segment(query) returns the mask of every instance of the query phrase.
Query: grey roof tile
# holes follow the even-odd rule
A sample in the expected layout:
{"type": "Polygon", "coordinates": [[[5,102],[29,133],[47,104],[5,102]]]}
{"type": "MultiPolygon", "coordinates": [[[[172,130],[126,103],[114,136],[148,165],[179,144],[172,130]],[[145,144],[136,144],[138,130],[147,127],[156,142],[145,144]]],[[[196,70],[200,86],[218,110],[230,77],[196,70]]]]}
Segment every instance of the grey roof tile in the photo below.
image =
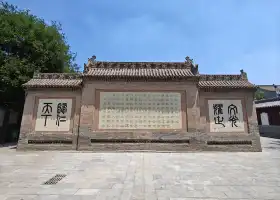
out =
{"type": "Polygon", "coordinates": [[[64,73],[39,73],[34,75],[33,79],[29,80],[27,83],[23,84],[23,87],[30,88],[73,88],[80,87],[82,83],[81,75],[80,74],[64,73]]]}
{"type": "Polygon", "coordinates": [[[248,81],[247,79],[244,79],[242,75],[209,75],[203,74],[205,75],[200,75],[198,86],[200,88],[245,88],[256,88],[256,86],[248,81]]]}
{"type": "Polygon", "coordinates": [[[101,68],[90,68],[89,71],[83,76],[91,77],[102,78],[160,78],[158,79],[163,78],[163,79],[168,78],[172,79],[181,78],[192,77],[194,76],[190,69],[185,69],[130,69],[116,68],[118,69],[111,68],[107,69],[101,68]]]}

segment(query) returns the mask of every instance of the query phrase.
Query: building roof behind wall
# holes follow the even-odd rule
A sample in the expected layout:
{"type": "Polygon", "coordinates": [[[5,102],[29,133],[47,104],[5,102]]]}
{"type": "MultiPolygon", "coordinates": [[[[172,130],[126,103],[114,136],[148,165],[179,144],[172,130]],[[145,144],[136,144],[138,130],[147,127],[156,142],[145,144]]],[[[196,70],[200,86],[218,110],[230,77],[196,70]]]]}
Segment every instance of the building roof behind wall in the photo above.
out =
{"type": "Polygon", "coordinates": [[[276,97],[274,98],[259,100],[255,101],[256,108],[260,108],[273,107],[279,107],[280,105],[280,97],[276,97]]]}
{"type": "Polygon", "coordinates": [[[276,101],[270,102],[266,102],[255,104],[256,108],[260,108],[271,107],[280,107],[280,100],[276,101]]]}
{"type": "MultiPolygon", "coordinates": [[[[259,88],[263,90],[275,92],[275,86],[274,85],[258,85],[259,88]]],[[[280,85],[275,85],[278,87],[280,87],[280,85]]]]}

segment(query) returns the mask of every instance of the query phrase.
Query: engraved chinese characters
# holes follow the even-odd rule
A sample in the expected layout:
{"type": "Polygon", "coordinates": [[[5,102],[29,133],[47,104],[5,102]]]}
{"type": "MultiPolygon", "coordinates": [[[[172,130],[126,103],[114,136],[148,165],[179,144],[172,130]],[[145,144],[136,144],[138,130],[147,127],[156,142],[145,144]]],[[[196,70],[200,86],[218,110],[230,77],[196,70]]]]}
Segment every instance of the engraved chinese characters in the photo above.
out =
{"type": "Polygon", "coordinates": [[[244,132],[243,110],[241,100],[208,100],[209,113],[210,125],[210,131],[213,132],[244,132]]]}
{"type": "Polygon", "coordinates": [[[181,99],[181,93],[169,92],[162,93],[158,92],[100,92],[100,100],[99,123],[99,128],[102,129],[182,129],[181,99]]]}
{"type": "Polygon", "coordinates": [[[35,129],[35,131],[69,131],[70,129],[70,122],[72,106],[72,99],[39,99],[35,129]]]}

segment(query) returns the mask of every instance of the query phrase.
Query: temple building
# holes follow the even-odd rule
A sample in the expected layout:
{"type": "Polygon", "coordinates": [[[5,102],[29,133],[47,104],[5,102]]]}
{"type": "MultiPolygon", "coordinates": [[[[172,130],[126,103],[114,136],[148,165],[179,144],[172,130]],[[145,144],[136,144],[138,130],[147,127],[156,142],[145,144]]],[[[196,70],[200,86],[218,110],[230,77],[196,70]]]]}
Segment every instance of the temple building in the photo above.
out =
{"type": "Polygon", "coordinates": [[[248,81],[246,73],[242,70],[240,74],[234,75],[216,75],[200,74],[197,65],[187,56],[185,62],[113,62],[97,61],[94,55],[84,67],[83,73],[77,74],[71,74],[63,73],[59,74],[35,73],[33,78],[23,85],[26,90],[26,99],[17,149],[64,150],[117,151],[136,151],[140,150],[176,152],[181,151],[261,151],[259,132],[254,104],[254,93],[257,87],[248,81]]]}

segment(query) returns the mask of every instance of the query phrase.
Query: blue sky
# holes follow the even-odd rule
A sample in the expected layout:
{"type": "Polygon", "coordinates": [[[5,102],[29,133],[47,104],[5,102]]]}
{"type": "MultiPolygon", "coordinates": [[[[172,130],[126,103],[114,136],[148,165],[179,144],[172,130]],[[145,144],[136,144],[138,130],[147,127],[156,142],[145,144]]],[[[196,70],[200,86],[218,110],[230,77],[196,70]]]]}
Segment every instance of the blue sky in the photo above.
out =
{"type": "Polygon", "coordinates": [[[77,52],[76,62],[81,66],[93,55],[97,55],[97,60],[116,61],[184,61],[185,56],[190,56],[199,66],[200,73],[222,74],[229,73],[238,74],[240,69],[244,69],[248,74],[250,81],[256,84],[280,84],[279,76],[280,72],[280,0],[274,0],[155,0],[66,0],[8,0],[20,8],[27,8],[34,14],[48,21],[54,20],[60,22],[73,52],[77,52]]]}

